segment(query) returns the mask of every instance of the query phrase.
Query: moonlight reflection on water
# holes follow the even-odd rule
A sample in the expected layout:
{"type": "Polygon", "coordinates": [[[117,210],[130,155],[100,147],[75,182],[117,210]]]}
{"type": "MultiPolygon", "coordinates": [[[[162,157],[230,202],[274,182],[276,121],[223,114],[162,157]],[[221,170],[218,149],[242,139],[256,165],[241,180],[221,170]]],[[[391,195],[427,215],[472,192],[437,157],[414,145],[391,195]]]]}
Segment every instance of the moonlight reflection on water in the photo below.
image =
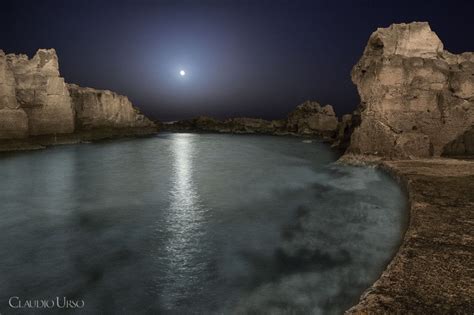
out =
{"type": "MultiPolygon", "coordinates": [[[[203,224],[201,216],[202,209],[199,204],[199,197],[193,181],[193,171],[194,147],[193,138],[196,136],[192,134],[183,134],[176,137],[171,146],[172,170],[170,195],[170,205],[165,220],[165,225],[170,236],[165,247],[166,254],[168,265],[166,269],[168,274],[166,277],[171,280],[178,275],[181,279],[181,283],[173,283],[170,281],[171,286],[163,288],[163,300],[166,308],[172,310],[175,304],[182,298],[187,298],[181,293],[194,282],[199,281],[199,276],[203,271],[203,265],[194,263],[193,258],[199,246],[199,242],[202,231],[201,223],[203,224]]],[[[157,229],[163,228],[163,222],[157,221],[157,229]]],[[[162,279],[156,279],[158,284],[162,279]]],[[[164,253],[157,253],[161,255],[164,253]]]]}

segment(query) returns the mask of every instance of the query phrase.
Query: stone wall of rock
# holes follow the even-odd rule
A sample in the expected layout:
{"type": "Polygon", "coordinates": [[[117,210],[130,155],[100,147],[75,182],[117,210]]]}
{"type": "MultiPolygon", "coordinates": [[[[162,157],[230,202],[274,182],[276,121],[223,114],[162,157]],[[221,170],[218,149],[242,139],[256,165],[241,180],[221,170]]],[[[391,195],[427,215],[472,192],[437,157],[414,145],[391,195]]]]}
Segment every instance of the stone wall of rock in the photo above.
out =
{"type": "Polygon", "coordinates": [[[80,87],[74,84],[68,84],[67,86],[71,96],[72,102],[76,115],[76,126],[77,130],[90,130],[100,128],[136,128],[153,127],[154,123],[147,118],[136,108],[132,104],[126,96],[119,95],[111,91],[80,87]]]}
{"type": "Polygon", "coordinates": [[[23,138],[27,137],[28,133],[28,119],[24,110],[19,105],[16,99],[16,93],[15,86],[16,86],[14,74],[7,60],[7,58],[4,52],[0,50],[0,139],[23,138]]]}
{"type": "Polygon", "coordinates": [[[33,136],[38,135],[70,133],[74,131],[74,113],[69,94],[64,79],[60,77],[58,59],[54,49],[39,49],[33,58],[29,59],[26,55],[17,55],[11,54],[7,55],[7,62],[14,75],[15,80],[16,100],[18,105],[26,112],[28,119],[28,134],[33,136]]]}
{"type": "MultiPolygon", "coordinates": [[[[0,138],[4,141],[12,139],[29,139],[36,136],[50,136],[67,135],[86,130],[101,129],[108,129],[107,137],[114,135],[111,129],[120,129],[119,135],[124,135],[124,129],[137,128],[147,128],[151,130],[156,126],[136,109],[126,97],[109,91],[104,91],[67,84],[60,76],[58,58],[54,49],[40,49],[31,59],[24,55],[6,54],[0,50],[0,138]]],[[[87,139],[93,139],[94,135],[88,132],[87,139]]],[[[98,137],[104,137],[102,132],[98,137]]]]}
{"type": "Polygon", "coordinates": [[[466,53],[455,55],[443,50],[443,44],[426,22],[415,22],[408,24],[395,24],[387,28],[380,28],[372,34],[361,58],[352,71],[352,80],[356,85],[361,98],[360,111],[362,121],[352,134],[349,152],[353,153],[401,157],[424,157],[448,154],[455,148],[456,154],[473,154],[471,146],[464,144],[473,142],[468,139],[471,134],[466,132],[471,129],[474,123],[474,53],[466,53]]]}
{"type": "Polygon", "coordinates": [[[337,132],[334,138],[334,142],[332,143],[332,147],[336,148],[344,152],[348,148],[350,144],[351,136],[354,130],[360,123],[360,115],[358,111],[355,111],[351,114],[346,114],[342,116],[341,120],[338,124],[337,132]]]}

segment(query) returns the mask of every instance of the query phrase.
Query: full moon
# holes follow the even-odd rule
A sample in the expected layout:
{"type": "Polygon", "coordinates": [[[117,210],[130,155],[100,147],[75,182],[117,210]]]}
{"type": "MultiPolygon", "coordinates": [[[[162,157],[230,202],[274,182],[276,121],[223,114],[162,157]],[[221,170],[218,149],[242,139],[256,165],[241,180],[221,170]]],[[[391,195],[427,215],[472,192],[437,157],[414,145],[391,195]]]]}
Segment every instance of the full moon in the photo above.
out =
{"type": "Polygon", "coordinates": [[[182,76],[185,76],[186,74],[187,73],[183,70],[180,70],[179,74],[182,76]]]}

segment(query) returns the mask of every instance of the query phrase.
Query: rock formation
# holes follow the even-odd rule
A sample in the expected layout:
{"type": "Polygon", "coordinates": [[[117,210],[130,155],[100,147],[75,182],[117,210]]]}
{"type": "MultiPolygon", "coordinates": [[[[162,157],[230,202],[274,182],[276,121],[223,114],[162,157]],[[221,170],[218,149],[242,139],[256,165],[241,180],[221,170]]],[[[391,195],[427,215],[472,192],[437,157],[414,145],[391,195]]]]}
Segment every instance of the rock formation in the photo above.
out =
{"type": "Polygon", "coordinates": [[[25,138],[28,134],[28,119],[25,111],[21,108],[20,108],[16,99],[15,78],[12,70],[3,51],[0,50],[0,139],[11,138],[25,138]]]}
{"type": "Polygon", "coordinates": [[[351,136],[354,130],[360,123],[360,115],[358,111],[355,111],[351,114],[346,114],[342,116],[341,120],[338,124],[337,131],[332,144],[332,147],[336,148],[344,152],[349,147],[350,143],[351,136]]]}
{"type": "Polygon", "coordinates": [[[105,128],[140,128],[153,127],[153,123],[149,120],[136,108],[132,104],[126,96],[119,95],[111,91],[105,90],[98,90],[91,88],[86,88],[80,87],[74,84],[67,84],[72,99],[72,103],[76,114],[76,130],[87,130],[105,128]]]}
{"type": "Polygon", "coordinates": [[[455,55],[443,50],[443,44],[426,22],[415,22],[408,24],[395,24],[387,28],[380,28],[371,35],[362,57],[352,70],[352,80],[357,86],[361,99],[360,109],[361,119],[360,125],[353,132],[348,152],[395,157],[424,157],[457,154],[474,154],[473,148],[472,131],[474,123],[474,53],[466,53],[455,55]]]}
{"type": "Polygon", "coordinates": [[[40,49],[33,58],[29,59],[26,55],[17,55],[11,54],[7,55],[7,62],[14,75],[15,83],[16,99],[18,106],[24,110],[28,118],[28,135],[34,136],[41,135],[70,133],[74,131],[74,113],[71,102],[70,96],[63,78],[60,77],[58,59],[55,50],[40,49]]]}
{"type": "MultiPolygon", "coordinates": [[[[83,130],[110,128],[120,130],[119,134],[123,135],[123,128],[148,128],[151,133],[155,125],[140,113],[130,102],[127,98],[108,91],[100,91],[88,88],[81,88],[75,85],[68,85],[60,75],[59,70],[58,58],[54,49],[39,49],[31,60],[25,55],[6,54],[0,50],[0,138],[3,142],[15,139],[28,139],[41,137],[45,139],[53,134],[55,140],[57,136],[76,134],[83,130]]],[[[94,139],[93,135],[89,134],[88,139],[94,139]]],[[[114,135],[109,132],[108,136],[114,135]]]]}
{"type": "Polygon", "coordinates": [[[286,135],[291,134],[295,135],[316,136],[322,137],[326,139],[332,138],[336,133],[338,126],[338,120],[331,105],[327,105],[322,108],[317,102],[311,101],[306,101],[289,114],[287,119],[269,121],[262,119],[242,117],[223,120],[218,120],[210,117],[202,116],[193,119],[174,122],[170,124],[162,124],[162,129],[170,131],[198,131],[228,133],[250,133],[267,134],[286,135]]]}
{"type": "Polygon", "coordinates": [[[167,124],[163,124],[162,128],[169,131],[196,131],[207,132],[230,133],[246,133],[244,134],[252,133],[269,134],[273,133],[278,125],[277,120],[276,122],[260,119],[243,117],[220,120],[210,117],[204,116],[200,116],[189,120],[183,120],[167,124]]]}
{"type": "Polygon", "coordinates": [[[288,115],[287,124],[287,131],[302,135],[310,135],[333,136],[338,126],[338,120],[331,105],[327,105],[323,107],[317,102],[313,101],[307,101],[300,105],[292,112],[288,115]]]}

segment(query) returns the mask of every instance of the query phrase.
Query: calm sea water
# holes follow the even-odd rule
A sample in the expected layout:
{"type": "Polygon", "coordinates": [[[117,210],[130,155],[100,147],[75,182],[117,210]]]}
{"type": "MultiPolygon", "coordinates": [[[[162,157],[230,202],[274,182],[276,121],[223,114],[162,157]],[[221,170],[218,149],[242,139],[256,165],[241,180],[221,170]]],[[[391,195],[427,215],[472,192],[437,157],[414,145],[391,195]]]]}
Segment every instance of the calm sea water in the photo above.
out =
{"type": "Polygon", "coordinates": [[[68,309],[70,314],[248,314],[338,314],[355,303],[360,295],[379,275],[395,252],[400,241],[405,218],[405,196],[394,181],[375,169],[332,165],[337,156],[323,143],[303,143],[301,139],[281,137],[193,134],[163,134],[156,137],[57,147],[41,151],[0,155],[0,314],[65,313],[64,309],[11,309],[9,299],[15,296],[14,305],[30,300],[47,300],[66,297],[70,300],[84,300],[83,309],[68,309]]]}

